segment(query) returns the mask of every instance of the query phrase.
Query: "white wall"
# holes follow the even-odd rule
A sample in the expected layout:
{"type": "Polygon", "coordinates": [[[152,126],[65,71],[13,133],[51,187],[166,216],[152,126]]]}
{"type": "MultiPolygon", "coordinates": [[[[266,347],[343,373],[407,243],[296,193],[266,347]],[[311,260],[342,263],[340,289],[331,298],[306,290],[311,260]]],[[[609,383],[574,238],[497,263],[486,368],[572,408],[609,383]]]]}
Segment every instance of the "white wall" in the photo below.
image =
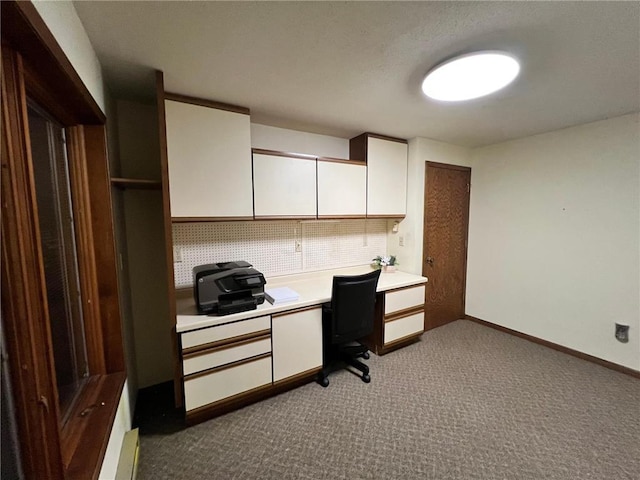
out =
{"type": "Polygon", "coordinates": [[[414,138],[409,141],[407,192],[407,215],[400,223],[398,233],[390,233],[387,241],[389,254],[397,255],[400,269],[411,273],[422,274],[423,229],[425,173],[426,161],[465,166],[470,166],[470,152],[468,148],[445,143],[425,138],[414,138]],[[403,240],[404,246],[399,246],[401,236],[403,240]]]}
{"type": "Polygon", "coordinates": [[[466,314],[571,348],[632,369],[640,370],[640,181],[640,140],[638,114],[634,114],[473,150],[472,180],[466,304],[466,314]],[[615,321],[631,324],[630,341],[624,345],[613,338],[615,321]]]}
{"type": "MultiPolygon", "coordinates": [[[[101,67],[96,55],[71,1],[48,2],[44,1],[34,1],[34,6],[56,39],[96,102],[103,112],[106,111],[105,104],[105,91],[102,79],[101,67]]],[[[126,384],[121,397],[109,440],[107,453],[103,462],[100,478],[114,478],[120,451],[125,432],[131,428],[131,412],[126,384]]]]}
{"type": "Polygon", "coordinates": [[[125,382],[122,395],[119,402],[104,458],[102,466],[99,475],[99,480],[112,480],[115,478],[123,440],[125,433],[131,429],[131,423],[132,413],[130,409],[130,402],[127,382],[125,382]]]}
{"type": "Polygon", "coordinates": [[[251,123],[251,142],[252,148],[257,148],[280,151],[291,153],[297,153],[329,157],[349,159],[349,139],[348,139],[293,130],[251,123]]]}
{"type": "Polygon", "coordinates": [[[33,4],[51,32],[98,105],[105,113],[105,98],[101,66],[83,26],[71,1],[43,1],[35,0],[33,4]]]}

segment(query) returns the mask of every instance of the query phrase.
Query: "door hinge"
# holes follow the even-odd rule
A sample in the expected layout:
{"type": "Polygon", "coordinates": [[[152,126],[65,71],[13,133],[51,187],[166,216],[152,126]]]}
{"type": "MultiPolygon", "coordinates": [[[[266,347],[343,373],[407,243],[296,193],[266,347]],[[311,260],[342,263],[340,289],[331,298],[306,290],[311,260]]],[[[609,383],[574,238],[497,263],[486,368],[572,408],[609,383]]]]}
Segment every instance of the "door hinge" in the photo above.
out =
{"type": "Polygon", "coordinates": [[[470,193],[470,183],[467,183],[467,193],[470,193]]]}

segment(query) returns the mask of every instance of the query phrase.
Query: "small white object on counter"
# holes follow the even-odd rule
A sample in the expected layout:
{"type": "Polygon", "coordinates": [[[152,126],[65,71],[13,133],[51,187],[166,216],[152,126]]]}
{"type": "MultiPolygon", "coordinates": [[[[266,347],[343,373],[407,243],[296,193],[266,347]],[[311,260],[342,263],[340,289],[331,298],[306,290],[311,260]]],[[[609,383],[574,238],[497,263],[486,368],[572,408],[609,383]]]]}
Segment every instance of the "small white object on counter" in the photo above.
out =
{"type": "Polygon", "coordinates": [[[278,287],[280,288],[265,289],[265,297],[270,303],[274,305],[295,301],[299,300],[299,294],[291,288],[287,287],[278,287]]]}

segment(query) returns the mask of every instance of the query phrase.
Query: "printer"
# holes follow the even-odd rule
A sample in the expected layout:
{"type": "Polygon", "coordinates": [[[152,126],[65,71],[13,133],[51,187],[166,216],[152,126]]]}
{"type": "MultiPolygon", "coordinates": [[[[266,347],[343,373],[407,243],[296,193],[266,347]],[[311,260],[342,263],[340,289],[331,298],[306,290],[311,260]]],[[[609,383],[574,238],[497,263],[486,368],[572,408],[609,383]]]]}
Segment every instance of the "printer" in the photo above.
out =
{"type": "Polygon", "coordinates": [[[252,268],[252,264],[243,261],[208,264],[197,266],[193,268],[194,297],[198,312],[202,314],[210,314],[225,315],[254,309],[265,301],[264,288],[266,281],[262,273],[252,268]]]}

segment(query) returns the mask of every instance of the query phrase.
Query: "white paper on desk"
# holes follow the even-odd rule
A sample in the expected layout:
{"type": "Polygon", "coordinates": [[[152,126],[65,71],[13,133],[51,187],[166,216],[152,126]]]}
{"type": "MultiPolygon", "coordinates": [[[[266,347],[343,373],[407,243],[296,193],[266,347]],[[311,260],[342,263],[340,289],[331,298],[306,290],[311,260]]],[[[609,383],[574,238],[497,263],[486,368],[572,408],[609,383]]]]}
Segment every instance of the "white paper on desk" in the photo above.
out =
{"type": "Polygon", "coordinates": [[[265,289],[265,296],[268,301],[272,304],[278,304],[295,301],[299,299],[299,294],[291,288],[287,287],[278,287],[280,288],[265,289]]]}

